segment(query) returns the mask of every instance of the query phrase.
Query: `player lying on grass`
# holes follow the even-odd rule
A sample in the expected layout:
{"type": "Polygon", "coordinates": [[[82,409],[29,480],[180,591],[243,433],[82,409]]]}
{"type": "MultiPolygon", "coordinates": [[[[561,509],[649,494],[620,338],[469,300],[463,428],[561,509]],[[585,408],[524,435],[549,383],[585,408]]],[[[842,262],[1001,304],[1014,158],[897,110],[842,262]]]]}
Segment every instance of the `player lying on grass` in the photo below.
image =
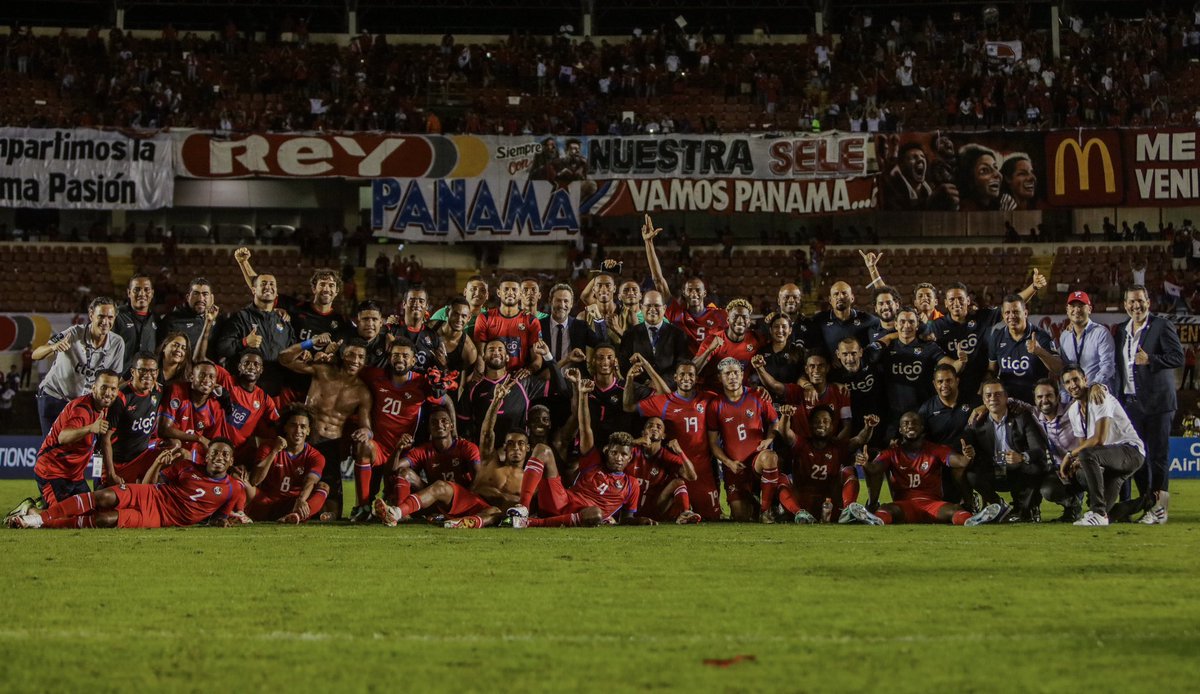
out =
{"type": "Polygon", "coordinates": [[[247,501],[244,512],[254,521],[278,521],[282,523],[299,524],[320,513],[328,495],[328,486],[320,481],[326,462],[324,457],[307,441],[312,428],[313,415],[307,408],[297,403],[287,407],[281,415],[283,433],[270,445],[261,446],[258,451],[256,464],[249,473],[248,479],[242,480],[247,501]]]}
{"type": "Polygon", "coordinates": [[[795,523],[806,524],[829,521],[839,517],[843,509],[856,502],[859,492],[859,487],[856,467],[850,451],[867,445],[879,423],[879,416],[867,415],[864,419],[864,427],[854,438],[847,441],[836,440],[833,435],[835,418],[833,408],[819,404],[808,413],[808,439],[796,436],[790,423],[790,417],[799,416],[797,406],[785,405],[779,407],[780,419],[779,429],[791,452],[792,470],[791,480],[784,476],[779,479],[778,501],[793,517],[795,523]],[[824,507],[827,499],[830,503],[830,516],[825,518],[824,507]]]}
{"type": "Polygon", "coordinates": [[[849,504],[839,519],[839,523],[864,523],[870,525],[910,523],[937,523],[972,526],[988,523],[996,519],[1002,511],[1001,505],[993,503],[973,515],[958,504],[945,502],[942,497],[942,467],[962,469],[968,466],[974,451],[964,443],[964,454],[958,454],[948,447],[926,441],[923,421],[916,412],[908,411],[899,420],[899,442],[881,452],[874,460],[870,460],[864,447],[857,455],[856,462],[864,467],[867,475],[869,495],[868,507],[855,503],[849,504]],[[885,473],[888,479],[894,501],[879,507],[878,499],[885,473]],[[868,508],[878,508],[873,514],[868,508]]]}
{"type": "Polygon", "coordinates": [[[619,522],[634,525],[655,525],[654,520],[637,516],[640,493],[639,483],[624,472],[632,459],[633,437],[625,432],[613,432],[602,451],[595,448],[587,396],[595,387],[591,380],[578,382],[575,395],[575,409],[579,424],[579,447],[582,455],[576,480],[569,490],[564,486],[553,451],[545,444],[537,445],[524,469],[522,480],[520,504],[509,509],[508,514],[514,528],[537,527],[590,526],[616,522],[617,514],[623,511],[619,522]],[[539,518],[529,517],[529,510],[536,492],[539,518]]]}
{"type": "Polygon", "coordinates": [[[398,505],[392,506],[382,497],[373,501],[373,512],[387,527],[395,526],[399,521],[423,510],[440,512],[446,514],[445,528],[478,528],[494,524],[501,518],[501,510],[471,490],[480,467],[480,451],[476,445],[456,436],[453,415],[446,409],[436,409],[429,420],[430,441],[409,450],[402,457],[399,453],[391,471],[392,498],[398,500],[398,505]],[[411,492],[413,483],[418,485],[418,492],[411,492]]]}
{"type": "Polygon", "coordinates": [[[230,439],[216,438],[209,441],[207,449],[201,456],[202,463],[192,463],[179,448],[163,451],[156,459],[149,473],[158,473],[160,484],[129,484],[76,495],[50,506],[43,511],[29,510],[25,515],[13,516],[8,521],[10,527],[27,528],[147,528],[188,526],[207,521],[214,525],[226,526],[235,523],[230,517],[244,502],[243,485],[227,473],[233,461],[234,449],[230,439]]]}

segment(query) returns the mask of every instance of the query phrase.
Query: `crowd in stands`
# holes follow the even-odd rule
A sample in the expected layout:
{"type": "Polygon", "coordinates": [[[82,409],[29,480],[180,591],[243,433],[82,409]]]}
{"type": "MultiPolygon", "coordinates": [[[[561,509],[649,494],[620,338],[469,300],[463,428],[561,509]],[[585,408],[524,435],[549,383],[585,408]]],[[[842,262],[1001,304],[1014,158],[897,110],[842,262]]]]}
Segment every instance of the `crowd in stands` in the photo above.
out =
{"type": "Polygon", "coordinates": [[[927,128],[1032,128],[1191,123],[1197,119],[1200,33],[1195,16],[1183,9],[1120,20],[1102,12],[1063,18],[1060,59],[1053,57],[1048,22],[1032,20],[1022,4],[1007,5],[1001,22],[966,14],[952,19],[851,11],[833,29],[841,41],[812,34],[806,43],[775,43],[761,30],[752,42],[738,42],[703,28],[689,33],[670,22],[615,42],[576,36],[535,37],[515,31],[503,42],[467,44],[450,35],[426,44],[396,43],[364,31],[344,47],[310,40],[307,30],[293,22],[269,42],[255,41],[231,21],[212,33],[180,32],[168,24],[157,38],[137,38],[118,29],[94,27],[85,35],[36,36],[19,26],[1,40],[8,93],[0,98],[4,124],[45,126],[188,127],[229,131],[353,130],[477,134],[610,134],[832,129],[868,131],[927,128]],[[988,42],[1021,42],[1021,58],[1008,60],[989,56],[988,42]]]}

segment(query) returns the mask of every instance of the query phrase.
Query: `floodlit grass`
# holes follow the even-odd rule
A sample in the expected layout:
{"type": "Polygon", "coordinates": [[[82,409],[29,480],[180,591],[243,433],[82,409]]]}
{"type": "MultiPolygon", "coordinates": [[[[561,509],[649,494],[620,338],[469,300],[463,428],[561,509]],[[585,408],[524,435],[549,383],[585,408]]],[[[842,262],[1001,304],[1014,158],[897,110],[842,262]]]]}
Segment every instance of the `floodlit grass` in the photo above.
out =
{"type": "MultiPolygon", "coordinates": [[[[920,691],[1194,691],[1200,671],[1200,604],[1195,589],[1200,560],[1200,482],[1176,482],[1169,526],[1090,529],[1054,525],[1003,527],[814,527],[711,524],[689,527],[451,531],[425,526],[197,528],[148,531],[0,531],[5,589],[0,597],[0,687],[5,691],[480,691],[920,691]],[[719,668],[702,661],[740,655],[756,658],[719,668]]],[[[5,510],[33,490],[33,482],[2,482],[0,504],[5,510]]]]}

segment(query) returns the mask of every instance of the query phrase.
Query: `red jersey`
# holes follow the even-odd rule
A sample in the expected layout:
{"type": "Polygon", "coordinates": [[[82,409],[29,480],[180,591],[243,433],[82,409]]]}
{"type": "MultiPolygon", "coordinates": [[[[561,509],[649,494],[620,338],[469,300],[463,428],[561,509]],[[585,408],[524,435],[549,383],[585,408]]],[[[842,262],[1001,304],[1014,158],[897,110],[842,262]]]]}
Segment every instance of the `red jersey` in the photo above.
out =
{"type": "Polygon", "coordinates": [[[604,518],[612,517],[623,508],[630,513],[637,513],[640,496],[640,487],[635,478],[628,476],[625,472],[615,473],[608,472],[604,466],[603,456],[599,449],[593,448],[580,459],[578,478],[569,490],[576,499],[586,504],[599,507],[604,518]]]}
{"type": "Polygon", "coordinates": [[[673,392],[665,395],[655,395],[638,402],[638,412],[643,417],[660,417],[664,422],[667,439],[677,439],[681,448],[697,469],[698,474],[703,474],[702,470],[711,468],[711,458],[705,425],[705,414],[711,402],[705,396],[697,395],[690,399],[686,399],[673,392]]]}
{"type": "Polygon", "coordinates": [[[778,418],[777,412],[769,400],[763,399],[756,392],[744,387],[742,395],[737,401],[731,401],[722,395],[711,401],[708,410],[706,423],[708,431],[715,431],[719,433],[722,448],[729,457],[739,461],[748,461],[756,454],[758,445],[763,441],[778,418]]]}
{"type": "Polygon", "coordinates": [[[409,450],[405,457],[413,469],[422,472],[427,482],[431,484],[438,480],[453,482],[467,489],[471,488],[481,461],[481,452],[475,443],[461,439],[455,439],[445,451],[439,451],[433,442],[428,442],[409,450]]]}
{"type": "Polygon", "coordinates": [[[852,416],[850,395],[837,386],[827,384],[824,392],[820,394],[816,402],[810,405],[806,401],[804,389],[800,385],[786,384],[784,390],[784,403],[798,408],[791,419],[791,427],[798,439],[808,439],[810,435],[808,418],[812,410],[821,405],[832,408],[834,415],[830,436],[837,436],[845,422],[850,420],[852,416]]]}
{"type": "Polygon", "coordinates": [[[34,467],[34,474],[43,479],[62,479],[74,481],[83,481],[87,467],[90,462],[98,436],[90,433],[68,444],[59,444],[59,437],[64,430],[75,429],[92,425],[96,420],[107,417],[107,408],[96,410],[92,395],[88,394],[70,401],[54,422],[52,429],[41,445],[34,467]]]}
{"type": "Polygon", "coordinates": [[[925,441],[916,455],[911,455],[899,446],[894,446],[881,452],[877,460],[885,465],[889,483],[894,499],[898,501],[917,500],[942,500],[942,468],[949,464],[949,456],[954,453],[949,447],[925,441]]]}
{"type": "Polygon", "coordinates": [[[649,455],[643,446],[634,446],[632,454],[632,460],[626,469],[626,473],[637,480],[641,488],[641,493],[644,498],[648,490],[662,485],[672,478],[679,476],[679,471],[684,463],[684,458],[662,445],[656,454],[649,455]]]}
{"type": "Polygon", "coordinates": [[[224,368],[217,366],[217,381],[227,396],[226,432],[236,448],[240,446],[254,435],[260,424],[278,421],[277,402],[262,387],[256,386],[254,390],[249,392],[240,387],[232,375],[224,368]]]}
{"type": "MultiPolygon", "coordinates": [[[[224,409],[217,399],[211,395],[201,406],[194,405],[190,397],[190,385],[185,382],[170,386],[160,408],[159,415],[171,421],[174,427],[189,434],[197,434],[209,439],[227,435],[227,430],[224,409]]],[[[198,443],[184,442],[183,447],[194,454],[198,448],[198,443]]]]}
{"type": "Polygon", "coordinates": [[[825,496],[834,501],[835,505],[840,506],[842,481],[841,476],[842,467],[853,462],[848,446],[843,442],[830,440],[824,449],[814,449],[808,439],[797,438],[792,448],[792,473],[793,485],[798,494],[805,496],[825,496]]]}
{"type": "Polygon", "coordinates": [[[733,358],[741,363],[745,373],[750,374],[754,373],[750,365],[751,358],[760,353],[764,347],[764,341],[755,333],[748,331],[741,342],[734,342],[723,332],[709,334],[699,346],[697,353],[704,352],[719,334],[724,343],[711,354],[700,376],[709,387],[720,388],[719,375],[717,371],[718,364],[725,358],[733,358]]]}
{"type": "Polygon", "coordinates": [[[684,302],[677,298],[669,303],[664,314],[668,321],[683,329],[689,341],[689,349],[692,354],[697,353],[699,346],[709,335],[725,331],[727,327],[727,316],[725,311],[712,305],[707,305],[699,315],[693,315],[688,311],[684,302]]]}
{"type": "Polygon", "coordinates": [[[163,482],[156,486],[156,495],[163,526],[189,526],[202,522],[214,516],[227,516],[236,508],[244,504],[244,491],[241,483],[226,475],[219,479],[208,478],[204,465],[181,461],[159,472],[163,482]]]}
{"type": "Polygon", "coordinates": [[[385,460],[390,458],[398,446],[400,437],[407,433],[415,436],[422,406],[433,392],[424,375],[410,371],[408,381],[397,385],[388,370],[376,368],[365,368],[359,375],[371,392],[373,405],[371,417],[374,441],[382,448],[385,460]]]}
{"type": "MultiPolygon", "coordinates": [[[[324,456],[309,444],[305,443],[303,450],[299,454],[292,455],[286,449],[278,452],[272,461],[266,477],[258,486],[263,493],[273,498],[298,497],[305,485],[308,475],[320,480],[326,462],[324,456]]],[[[272,446],[260,446],[256,458],[260,461],[272,450],[272,446]]]]}
{"type": "Polygon", "coordinates": [[[528,365],[532,356],[532,346],[540,339],[541,325],[536,317],[523,311],[512,317],[505,317],[500,314],[500,309],[494,308],[479,316],[475,323],[473,337],[481,353],[488,341],[498,340],[504,343],[509,358],[507,368],[511,370],[528,365]]]}

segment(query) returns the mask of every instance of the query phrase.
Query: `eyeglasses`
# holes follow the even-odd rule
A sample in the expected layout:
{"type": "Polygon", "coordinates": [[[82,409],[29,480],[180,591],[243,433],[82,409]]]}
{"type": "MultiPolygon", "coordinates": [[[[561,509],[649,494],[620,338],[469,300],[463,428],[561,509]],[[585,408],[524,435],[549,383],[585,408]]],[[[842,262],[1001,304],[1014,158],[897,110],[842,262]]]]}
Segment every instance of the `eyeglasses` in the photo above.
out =
{"type": "Polygon", "coordinates": [[[154,373],[158,373],[160,369],[153,367],[149,368],[134,368],[133,371],[145,374],[154,373]]]}

